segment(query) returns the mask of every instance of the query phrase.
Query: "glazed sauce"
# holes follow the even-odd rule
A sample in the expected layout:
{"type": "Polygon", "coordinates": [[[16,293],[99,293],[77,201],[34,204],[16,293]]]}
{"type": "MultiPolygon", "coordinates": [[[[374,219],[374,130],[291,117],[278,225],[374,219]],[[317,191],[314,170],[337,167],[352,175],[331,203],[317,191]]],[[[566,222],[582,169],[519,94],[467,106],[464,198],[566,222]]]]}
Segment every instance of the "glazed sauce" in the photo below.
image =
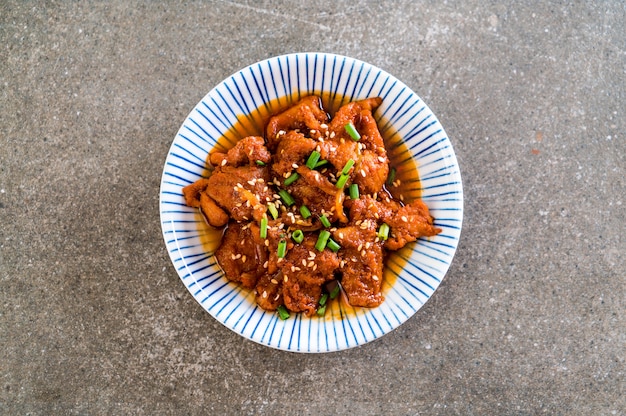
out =
{"type": "MultiPolygon", "coordinates": [[[[393,195],[396,200],[410,202],[420,197],[420,183],[417,166],[407,149],[400,136],[385,120],[379,120],[379,129],[384,141],[390,163],[390,169],[395,169],[395,185],[387,186],[387,191],[393,195]]],[[[238,116],[238,121],[219,139],[212,152],[226,152],[236,144],[241,139],[250,136],[264,136],[265,127],[272,116],[285,110],[296,103],[305,96],[298,94],[287,97],[276,98],[256,109],[249,114],[238,116]]],[[[397,251],[388,253],[384,271],[383,294],[387,292],[394,284],[412,250],[412,243],[397,251]]],[[[341,302],[329,302],[324,319],[334,319],[354,315],[360,310],[365,308],[351,306],[344,295],[341,302]]],[[[219,246],[224,230],[212,228],[207,224],[199,235],[205,250],[213,253],[219,246]]],[[[348,98],[339,95],[324,93],[312,93],[320,96],[325,110],[332,117],[341,106],[350,102],[348,98]]],[[[207,156],[207,171],[204,176],[209,176],[212,169],[207,156]]],[[[198,212],[199,216],[203,218],[202,214],[198,212]]]]}

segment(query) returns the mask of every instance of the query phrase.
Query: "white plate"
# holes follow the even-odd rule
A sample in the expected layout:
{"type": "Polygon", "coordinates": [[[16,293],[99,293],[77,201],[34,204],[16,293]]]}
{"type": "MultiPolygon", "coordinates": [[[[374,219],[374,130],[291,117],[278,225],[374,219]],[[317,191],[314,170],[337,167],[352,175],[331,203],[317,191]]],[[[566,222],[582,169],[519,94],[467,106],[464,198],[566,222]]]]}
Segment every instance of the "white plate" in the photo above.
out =
{"type": "Polygon", "coordinates": [[[362,61],[342,56],[322,53],[298,53],[271,58],[243,69],[220,83],[201,100],[183,123],[172,144],[165,163],[160,192],[160,214],[163,234],[169,255],[183,283],[201,306],[226,327],[255,342],[278,349],[299,352],[328,352],[342,350],[364,344],[392,331],[416,313],[435,291],[447,272],[459,241],[463,215],[463,194],[460,172],[452,146],[441,124],[422,100],[404,84],[386,72],[362,61]],[[283,322],[276,313],[263,311],[256,304],[252,292],[227,281],[210,250],[216,247],[217,237],[208,229],[198,211],[184,204],[181,188],[206,175],[205,159],[222,135],[233,136],[232,126],[273,105],[284,105],[289,97],[295,98],[321,92],[328,98],[344,98],[346,102],[376,96],[384,98],[382,104],[374,114],[382,131],[391,127],[404,142],[405,163],[418,165],[422,198],[435,218],[435,224],[443,230],[439,235],[409,245],[388,259],[384,289],[385,301],[377,308],[353,308],[342,302],[332,302],[325,316],[309,318],[303,315],[293,315],[283,322]]]}

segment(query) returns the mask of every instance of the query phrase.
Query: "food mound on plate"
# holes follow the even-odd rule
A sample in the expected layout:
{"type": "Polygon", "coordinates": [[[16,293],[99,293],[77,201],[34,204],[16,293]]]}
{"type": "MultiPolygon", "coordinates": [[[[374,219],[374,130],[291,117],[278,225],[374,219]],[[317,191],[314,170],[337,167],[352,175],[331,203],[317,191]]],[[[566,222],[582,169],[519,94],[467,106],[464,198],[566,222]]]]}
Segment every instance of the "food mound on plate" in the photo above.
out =
{"type": "Polygon", "coordinates": [[[278,312],[284,319],[290,311],[323,316],[328,301],[341,291],[351,306],[376,307],[383,301],[382,286],[384,262],[387,251],[397,250],[422,236],[432,236],[442,231],[435,227],[427,206],[420,199],[405,203],[393,197],[385,185],[393,180],[394,170],[390,169],[387,151],[372,112],[383,102],[381,98],[370,98],[343,105],[330,119],[318,96],[307,96],[286,110],[271,117],[265,129],[265,137],[252,136],[243,138],[226,153],[214,152],[208,157],[213,169],[209,177],[182,188],[187,206],[199,208],[212,227],[226,227],[221,243],[215,253],[218,262],[229,280],[255,290],[256,301],[262,309],[278,312]]]}

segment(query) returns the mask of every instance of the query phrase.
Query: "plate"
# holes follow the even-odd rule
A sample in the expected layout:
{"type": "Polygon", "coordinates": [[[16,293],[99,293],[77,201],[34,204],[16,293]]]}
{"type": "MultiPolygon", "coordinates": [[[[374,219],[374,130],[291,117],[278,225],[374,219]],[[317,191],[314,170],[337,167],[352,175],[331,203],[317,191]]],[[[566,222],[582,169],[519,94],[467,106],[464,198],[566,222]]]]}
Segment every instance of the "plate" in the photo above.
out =
{"type": "Polygon", "coordinates": [[[254,342],[281,350],[310,353],[340,351],[368,343],[390,332],[411,318],[433,294],[448,271],[459,241],[463,216],[463,195],[460,171],[451,143],[438,119],[416,93],[390,74],[374,66],[356,59],[327,53],[298,53],[275,57],[251,65],[230,76],[209,92],[195,107],[184,121],[174,139],[166,159],[160,187],[160,216],[163,236],[171,260],[182,282],[191,294],[206,311],[229,329],[254,342]],[[215,146],[225,147],[239,136],[254,132],[266,114],[294,100],[310,94],[321,94],[324,100],[336,104],[376,96],[384,99],[374,114],[385,137],[393,136],[401,145],[395,147],[398,172],[418,166],[420,182],[413,192],[419,192],[435,218],[435,224],[443,230],[439,235],[413,243],[389,257],[385,273],[384,302],[377,308],[354,308],[341,301],[332,301],[324,317],[309,317],[293,313],[288,320],[281,320],[277,313],[264,311],[255,304],[253,292],[227,281],[212,252],[217,246],[220,236],[206,225],[199,211],[184,204],[182,188],[207,174],[205,163],[207,155],[215,146]]]}

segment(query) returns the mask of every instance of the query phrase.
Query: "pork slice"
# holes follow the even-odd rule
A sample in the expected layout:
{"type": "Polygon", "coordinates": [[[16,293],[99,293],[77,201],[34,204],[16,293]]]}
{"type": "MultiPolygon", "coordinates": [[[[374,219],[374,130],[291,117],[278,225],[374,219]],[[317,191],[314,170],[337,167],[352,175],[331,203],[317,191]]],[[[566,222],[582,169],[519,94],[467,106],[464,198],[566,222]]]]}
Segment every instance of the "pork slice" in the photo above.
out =
{"type": "Polygon", "coordinates": [[[266,273],[264,265],[268,258],[268,251],[260,238],[258,226],[254,223],[248,223],[244,224],[231,221],[226,229],[220,246],[215,253],[216,259],[223,270],[227,279],[231,281],[240,283],[247,288],[253,288],[257,285],[258,279],[266,273]]]}
{"type": "Polygon", "coordinates": [[[215,201],[218,206],[230,214],[231,218],[238,222],[254,219],[259,221],[267,209],[264,204],[272,198],[272,192],[267,185],[270,178],[268,167],[249,166],[234,167],[227,165],[217,167],[208,180],[208,185],[204,191],[215,201]]]}
{"type": "Polygon", "coordinates": [[[264,139],[258,136],[249,136],[238,141],[235,146],[226,153],[218,152],[212,153],[209,158],[210,162],[213,166],[220,166],[229,165],[235,167],[246,165],[255,166],[258,162],[269,163],[271,159],[271,154],[265,146],[264,139]]]}
{"type": "Polygon", "coordinates": [[[337,229],[333,234],[333,238],[338,242],[341,247],[339,253],[341,260],[340,266],[341,285],[347,296],[349,302],[352,306],[373,307],[380,305],[383,300],[382,287],[384,260],[384,252],[382,244],[376,237],[376,226],[374,222],[368,222],[366,227],[354,225],[337,229]]]}

